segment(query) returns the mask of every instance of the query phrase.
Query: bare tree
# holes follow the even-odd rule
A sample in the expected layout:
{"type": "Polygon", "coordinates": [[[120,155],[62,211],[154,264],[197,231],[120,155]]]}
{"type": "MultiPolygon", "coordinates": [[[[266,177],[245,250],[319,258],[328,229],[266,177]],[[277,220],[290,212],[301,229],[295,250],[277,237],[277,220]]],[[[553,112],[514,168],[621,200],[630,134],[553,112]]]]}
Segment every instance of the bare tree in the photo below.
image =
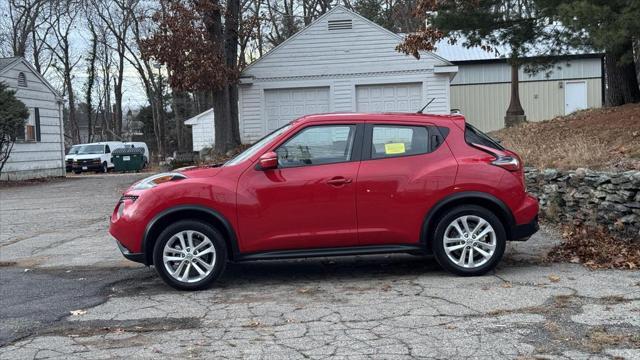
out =
{"type": "Polygon", "coordinates": [[[115,102],[114,121],[114,131],[117,136],[121,136],[122,132],[123,116],[122,104],[123,94],[124,71],[129,38],[128,37],[133,15],[132,9],[138,4],[138,0],[91,0],[91,3],[103,24],[111,33],[114,40],[114,44],[109,44],[115,52],[115,67],[116,73],[113,78],[114,98],[115,102]]]}
{"type": "Polygon", "coordinates": [[[66,0],[52,5],[52,16],[47,20],[52,32],[51,39],[47,39],[46,46],[52,53],[58,63],[56,67],[63,80],[63,93],[67,96],[68,102],[68,117],[70,129],[70,137],[74,143],[80,143],[80,129],[76,113],[75,95],[73,86],[74,70],[77,64],[81,61],[82,57],[73,52],[74,45],[71,40],[71,35],[75,28],[77,19],[80,14],[80,7],[78,2],[73,0],[66,0]]]}
{"type": "Polygon", "coordinates": [[[89,52],[85,58],[87,65],[87,78],[84,86],[85,98],[85,102],[87,109],[88,131],[87,138],[88,142],[92,142],[94,129],[94,119],[93,98],[95,85],[96,71],[96,63],[98,55],[99,37],[94,24],[91,18],[88,18],[87,24],[91,34],[91,43],[89,52]]]}
{"type": "Polygon", "coordinates": [[[8,5],[8,13],[11,29],[11,45],[14,56],[18,56],[25,57],[30,38],[36,27],[38,16],[42,9],[48,2],[44,0],[9,0],[8,5]]]}
{"type": "Polygon", "coordinates": [[[166,155],[166,118],[162,72],[159,65],[152,63],[150,59],[142,56],[140,49],[143,40],[149,33],[154,26],[151,20],[151,14],[158,10],[140,3],[139,1],[131,1],[128,10],[130,14],[131,24],[131,31],[132,41],[125,41],[124,44],[127,50],[126,57],[127,61],[135,68],[144,87],[147,98],[152,110],[153,125],[158,155],[162,156],[166,155]]]}

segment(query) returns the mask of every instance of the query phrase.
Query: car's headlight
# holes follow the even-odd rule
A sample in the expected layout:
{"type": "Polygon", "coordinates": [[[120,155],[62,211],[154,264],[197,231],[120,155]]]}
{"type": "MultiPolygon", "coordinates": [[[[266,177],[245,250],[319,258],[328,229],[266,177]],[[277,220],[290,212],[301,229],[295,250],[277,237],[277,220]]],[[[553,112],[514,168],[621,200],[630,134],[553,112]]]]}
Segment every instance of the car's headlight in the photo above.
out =
{"type": "Polygon", "coordinates": [[[173,181],[182,180],[187,178],[186,176],[180,173],[161,173],[146,178],[133,185],[133,190],[143,190],[152,188],[162,183],[173,181]]]}

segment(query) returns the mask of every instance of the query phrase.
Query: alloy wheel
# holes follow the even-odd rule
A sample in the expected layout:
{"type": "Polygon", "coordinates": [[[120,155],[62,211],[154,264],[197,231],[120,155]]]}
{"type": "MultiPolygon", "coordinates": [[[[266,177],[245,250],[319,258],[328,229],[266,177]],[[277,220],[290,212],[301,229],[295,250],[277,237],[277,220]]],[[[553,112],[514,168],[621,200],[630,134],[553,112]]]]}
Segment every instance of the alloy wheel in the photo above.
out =
{"type": "Polygon", "coordinates": [[[457,218],[450,223],[447,227],[444,234],[443,241],[444,249],[447,256],[453,263],[461,267],[468,268],[476,268],[483,265],[492,258],[495,252],[497,243],[496,232],[488,221],[476,215],[465,215],[457,218]]]}
{"type": "Polygon", "coordinates": [[[216,260],[216,251],[212,241],[206,236],[200,232],[189,230],[184,230],[173,235],[166,243],[163,250],[163,261],[165,268],[170,276],[179,282],[188,283],[192,283],[197,282],[205,278],[213,271],[216,260]]]}

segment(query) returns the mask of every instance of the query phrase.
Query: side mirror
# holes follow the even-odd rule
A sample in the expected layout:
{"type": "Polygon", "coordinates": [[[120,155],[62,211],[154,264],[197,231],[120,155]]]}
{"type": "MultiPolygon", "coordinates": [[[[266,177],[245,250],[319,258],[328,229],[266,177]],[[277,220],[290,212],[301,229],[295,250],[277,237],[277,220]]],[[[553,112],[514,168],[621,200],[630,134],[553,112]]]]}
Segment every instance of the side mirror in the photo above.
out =
{"type": "Polygon", "coordinates": [[[259,159],[259,165],[262,170],[266,170],[273,169],[277,168],[278,164],[278,157],[276,153],[274,152],[270,152],[263,154],[259,159]]]}

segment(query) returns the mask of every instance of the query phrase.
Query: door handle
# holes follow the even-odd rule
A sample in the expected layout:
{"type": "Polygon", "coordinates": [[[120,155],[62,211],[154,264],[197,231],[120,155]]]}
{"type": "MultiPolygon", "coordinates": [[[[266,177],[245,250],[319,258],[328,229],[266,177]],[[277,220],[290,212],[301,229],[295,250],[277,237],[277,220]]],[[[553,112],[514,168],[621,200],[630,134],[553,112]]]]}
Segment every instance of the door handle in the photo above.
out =
{"type": "Polygon", "coordinates": [[[332,186],[340,186],[351,183],[352,181],[352,179],[350,179],[342,177],[335,177],[327,181],[327,185],[328,184],[332,186]]]}

